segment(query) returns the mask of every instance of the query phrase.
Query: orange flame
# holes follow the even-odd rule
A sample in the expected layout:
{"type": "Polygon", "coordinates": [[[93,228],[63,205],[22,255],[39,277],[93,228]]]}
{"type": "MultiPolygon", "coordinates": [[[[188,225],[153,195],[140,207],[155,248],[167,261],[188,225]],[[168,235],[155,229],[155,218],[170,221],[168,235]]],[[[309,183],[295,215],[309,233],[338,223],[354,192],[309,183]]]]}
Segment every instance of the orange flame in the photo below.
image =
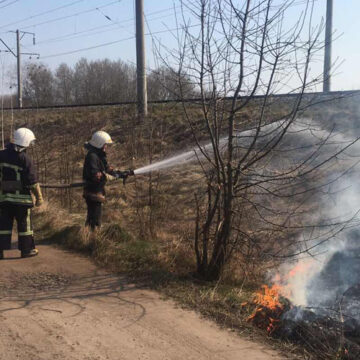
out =
{"type": "Polygon", "coordinates": [[[291,298],[294,282],[296,282],[297,277],[301,277],[310,271],[314,263],[310,261],[308,262],[301,262],[297,264],[286,274],[276,274],[272,279],[274,284],[270,287],[266,285],[262,285],[260,290],[256,294],[253,303],[256,307],[252,315],[248,317],[247,321],[252,321],[257,326],[267,330],[268,334],[272,334],[279,326],[281,316],[286,309],[291,304],[288,302],[281,301],[281,298],[291,298]]]}
{"type": "Polygon", "coordinates": [[[281,291],[281,286],[279,285],[274,285],[270,288],[266,285],[262,285],[262,291],[258,291],[255,296],[254,303],[270,309],[275,311],[278,307],[282,307],[282,305],[280,301],[281,291]]]}
{"type": "Polygon", "coordinates": [[[252,315],[248,317],[247,321],[252,321],[256,325],[267,330],[268,334],[271,334],[278,326],[280,322],[280,317],[284,310],[284,305],[280,302],[281,294],[281,287],[277,285],[270,287],[263,285],[261,289],[255,295],[253,303],[257,306],[255,310],[252,315]]]}

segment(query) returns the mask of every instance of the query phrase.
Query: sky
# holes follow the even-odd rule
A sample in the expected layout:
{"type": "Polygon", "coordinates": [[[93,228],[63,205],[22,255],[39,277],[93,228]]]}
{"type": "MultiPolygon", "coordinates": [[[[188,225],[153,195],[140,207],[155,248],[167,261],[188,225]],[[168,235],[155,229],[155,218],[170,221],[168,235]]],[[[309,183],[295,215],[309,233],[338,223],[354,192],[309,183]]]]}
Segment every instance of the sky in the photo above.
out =
{"type": "MultiPolygon", "coordinates": [[[[20,30],[35,33],[35,46],[32,34],[25,34],[21,41],[21,52],[41,54],[39,59],[35,56],[24,55],[22,61],[40,61],[54,69],[63,61],[72,67],[82,56],[90,60],[108,58],[114,60],[120,59],[130,64],[134,64],[136,60],[135,39],[135,0],[0,0],[0,13],[2,13],[2,23],[0,27],[0,38],[12,49],[16,49],[16,38],[15,33],[9,31],[20,30]]],[[[360,46],[357,25],[360,12],[360,0],[334,0],[334,9],[333,26],[335,38],[333,46],[333,59],[338,65],[332,81],[332,90],[347,90],[360,89],[360,46]]],[[[170,48],[175,42],[171,30],[177,28],[174,12],[179,12],[179,0],[144,0],[146,24],[146,62],[148,70],[157,66],[154,60],[152,39],[154,38],[170,48]]],[[[17,59],[10,53],[0,52],[0,70],[14,68],[17,59]]],[[[319,22],[325,17],[326,9],[326,0],[315,0],[314,22],[319,22]]],[[[301,6],[302,1],[295,1],[300,4],[295,6],[287,22],[296,22],[301,6]]],[[[4,45],[0,43],[0,50],[6,50],[4,45]]],[[[321,67],[321,63],[316,66],[321,67]]]]}

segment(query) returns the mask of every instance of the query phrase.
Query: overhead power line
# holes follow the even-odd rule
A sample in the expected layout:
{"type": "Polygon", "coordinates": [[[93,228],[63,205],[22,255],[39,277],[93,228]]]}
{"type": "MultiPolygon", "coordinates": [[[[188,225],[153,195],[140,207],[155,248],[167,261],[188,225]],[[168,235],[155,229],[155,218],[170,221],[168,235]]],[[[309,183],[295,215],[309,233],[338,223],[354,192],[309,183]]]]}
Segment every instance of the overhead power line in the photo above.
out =
{"type": "Polygon", "coordinates": [[[15,0],[7,4],[0,7],[0,9],[6,8],[7,7],[13,4],[18,2],[20,0],[15,0]]]}
{"type": "Polygon", "coordinates": [[[45,59],[60,56],[67,55],[75,53],[89,50],[111,45],[125,41],[127,41],[136,38],[133,36],[131,37],[130,37],[114,41],[100,44],[97,45],[84,48],[78,49],[71,51],[60,53],[49,55],[42,57],[42,59],[45,59]]]}
{"type": "Polygon", "coordinates": [[[65,35],[55,37],[42,40],[37,42],[37,45],[51,43],[66,40],[71,40],[77,37],[77,35],[83,34],[87,35],[88,33],[92,33],[93,31],[103,29],[107,29],[113,27],[115,27],[115,24],[105,24],[107,25],[103,25],[90,28],[80,31],[76,31],[72,33],[65,35]]]}
{"type": "Polygon", "coordinates": [[[81,15],[92,12],[98,11],[98,9],[104,8],[121,2],[123,0],[118,0],[105,4],[105,5],[93,8],[79,12],[69,15],[60,17],[58,18],[52,19],[38,23],[22,27],[24,29],[31,28],[55,22],[69,18],[75,17],[81,15]]]}
{"type": "MultiPolygon", "coordinates": [[[[130,40],[137,38],[134,36],[126,38],[125,38],[109,42],[96,45],[84,48],[74,50],[66,52],[48,55],[47,56],[43,56],[42,59],[45,59],[60,56],[67,55],[79,52],[86,51],[94,49],[111,45],[130,40]]],[[[179,30],[183,29],[182,27],[178,27],[178,28],[162,30],[160,31],[144,34],[147,35],[156,35],[156,34],[179,30]]],[[[188,28],[191,28],[200,26],[200,24],[198,24],[194,25],[188,26],[188,28]]]]}
{"type": "MultiPolygon", "coordinates": [[[[115,22],[114,21],[110,24],[108,24],[91,28],[65,35],[52,38],[46,39],[37,42],[38,45],[63,41],[72,40],[79,38],[101,34],[106,32],[113,31],[116,26],[123,28],[125,24],[129,24],[134,23],[134,19],[126,19],[126,20],[115,22]],[[102,31],[92,32],[96,30],[102,31]],[[105,30],[100,30],[102,29],[107,29],[105,30]]],[[[149,18],[148,16],[158,14],[158,10],[157,12],[151,13],[147,16],[147,22],[151,22],[156,20],[163,19],[169,15],[164,15],[160,17],[149,18]]],[[[166,11],[173,10],[175,9],[171,8],[166,11]]]]}
{"type": "MultiPolygon", "coordinates": [[[[0,28],[4,28],[10,26],[32,19],[36,18],[37,17],[61,10],[61,9],[69,7],[84,1],[85,0],[78,0],[71,3],[52,9],[24,18],[20,20],[15,21],[2,26],[0,28]]],[[[1,5],[1,1],[0,3],[1,5]]]]}

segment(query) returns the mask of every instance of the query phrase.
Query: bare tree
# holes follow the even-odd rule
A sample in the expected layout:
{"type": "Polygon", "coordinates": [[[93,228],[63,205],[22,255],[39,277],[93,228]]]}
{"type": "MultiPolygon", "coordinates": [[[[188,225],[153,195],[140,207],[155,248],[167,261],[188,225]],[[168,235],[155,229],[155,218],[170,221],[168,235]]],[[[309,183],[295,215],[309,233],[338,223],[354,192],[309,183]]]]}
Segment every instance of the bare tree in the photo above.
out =
{"type": "MultiPolygon", "coordinates": [[[[176,65],[178,74],[186,73],[200,92],[200,101],[183,103],[183,109],[198,148],[197,155],[207,181],[207,191],[196,195],[197,210],[194,245],[199,274],[207,279],[219,279],[226,262],[243,257],[242,264],[250,265],[254,259],[280,258],[294,255],[301,252],[309,252],[341,229],[319,215],[314,222],[307,216],[315,207],[313,199],[329,184],[329,168],[337,161],[338,155],[351,145],[351,141],[341,145],[328,142],[334,134],[315,128],[315,124],[305,120],[301,116],[308,107],[320,100],[305,94],[315,88],[322,76],[311,70],[313,61],[322,49],[320,39],[324,24],[313,25],[313,0],[305,1],[299,12],[299,4],[293,1],[247,0],[236,2],[232,0],[182,0],[182,32],[177,35],[178,47],[175,51],[167,49],[166,57],[160,45],[158,54],[169,69],[176,65]],[[307,229],[309,236],[304,240],[298,241],[299,229],[307,229]],[[201,120],[193,116],[194,106],[201,109],[201,120]],[[296,10],[297,20],[289,22],[294,16],[293,4],[298,6],[296,10]],[[205,132],[210,142],[205,145],[199,140],[204,138],[205,132]],[[273,95],[281,92],[289,95],[280,98],[273,95]]],[[[187,99],[186,92],[179,81],[180,97],[187,99]]]]}
{"type": "Polygon", "coordinates": [[[75,103],[100,103],[126,101],[130,101],[135,98],[136,90],[136,72],[134,66],[128,65],[121,61],[111,61],[107,59],[88,62],[84,57],[76,63],[74,70],[75,103]]]}
{"type": "Polygon", "coordinates": [[[185,74],[179,74],[173,69],[165,67],[161,67],[150,72],[148,76],[148,96],[150,100],[167,100],[180,99],[181,95],[188,98],[193,98],[197,95],[196,91],[195,86],[189,77],[185,74]],[[181,91],[180,88],[179,83],[181,83],[181,91]]]}
{"type": "MultiPolygon", "coordinates": [[[[24,87],[25,97],[29,104],[37,106],[59,104],[57,105],[107,103],[133,101],[136,97],[136,68],[120,60],[114,61],[107,59],[92,61],[82,58],[71,68],[65,63],[60,64],[53,73],[45,64],[28,63],[25,68],[24,87]]],[[[180,74],[169,68],[165,67],[150,71],[148,89],[150,100],[159,100],[180,99],[180,93],[189,98],[198,95],[194,85],[189,77],[184,73],[180,74]],[[181,82],[181,91],[179,86],[181,82]]]]}
{"type": "Polygon", "coordinates": [[[49,105],[53,104],[54,100],[54,79],[53,75],[51,71],[45,64],[40,64],[30,63],[25,66],[24,77],[24,99],[32,105],[38,106],[49,105]]]}
{"type": "Polygon", "coordinates": [[[58,66],[55,72],[56,86],[55,95],[56,93],[56,102],[59,104],[72,104],[74,100],[74,72],[67,64],[63,63],[58,66]]]}
{"type": "Polygon", "coordinates": [[[88,62],[85,58],[81,58],[75,65],[74,70],[74,82],[75,86],[74,90],[75,94],[75,104],[89,103],[90,97],[89,92],[90,94],[90,87],[88,74],[88,70],[89,66],[88,62]]]}

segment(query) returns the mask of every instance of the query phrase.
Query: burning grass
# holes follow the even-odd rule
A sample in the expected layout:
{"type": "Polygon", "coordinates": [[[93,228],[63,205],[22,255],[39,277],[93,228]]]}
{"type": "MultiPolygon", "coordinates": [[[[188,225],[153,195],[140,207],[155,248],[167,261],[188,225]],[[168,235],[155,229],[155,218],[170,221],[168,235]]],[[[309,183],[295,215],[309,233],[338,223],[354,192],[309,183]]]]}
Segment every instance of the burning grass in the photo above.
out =
{"type": "MultiPolygon", "coordinates": [[[[281,295],[280,291],[280,287],[277,285],[270,287],[266,285],[263,285],[260,291],[256,292],[253,302],[252,302],[256,307],[251,316],[248,317],[247,321],[252,323],[261,328],[265,329],[270,336],[277,329],[280,323],[281,316],[290,308],[290,304],[288,300],[281,295]]],[[[247,306],[249,304],[244,302],[243,306],[247,306]]]]}
{"type": "Polygon", "coordinates": [[[252,310],[252,314],[246,320],[259,328],[266,330],[268,336],[287,341],[289,341],[302,347],[316,358],[321,360],[332,359],[346,359],[355,360],[360,358],[360,324],[355,322],[344,321],[344,317],[340,312],[335,314],[327,309],[322,309],[322,314],[303,307],[295,306],[287,299],[282,295],[283,289],[278,285],[268,286],[263,284],[262,289],[256,292],[252,302],[243,303],[242,306],[252,310]]]}

